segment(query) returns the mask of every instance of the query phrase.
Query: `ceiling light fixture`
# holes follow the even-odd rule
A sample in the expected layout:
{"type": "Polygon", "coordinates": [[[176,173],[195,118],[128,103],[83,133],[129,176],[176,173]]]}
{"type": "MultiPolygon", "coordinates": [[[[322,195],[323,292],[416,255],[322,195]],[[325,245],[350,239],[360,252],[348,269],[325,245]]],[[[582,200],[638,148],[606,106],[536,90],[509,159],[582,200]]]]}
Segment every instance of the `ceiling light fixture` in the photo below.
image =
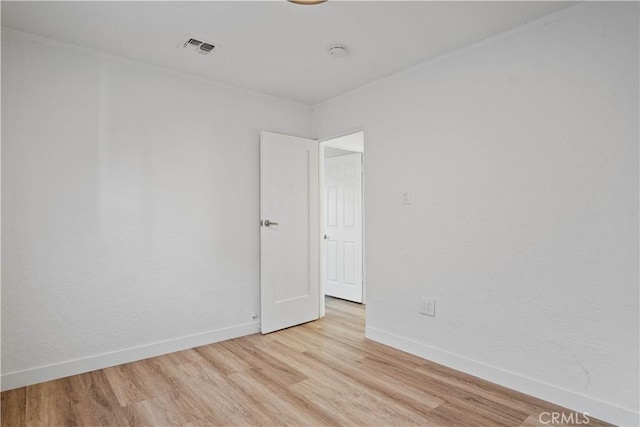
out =
{"type": "Polygon", "coordinates": [[[291,3],[302,5],[314,5],[326,2],[328,0],[286,0],[289,1],[291,3]]]}

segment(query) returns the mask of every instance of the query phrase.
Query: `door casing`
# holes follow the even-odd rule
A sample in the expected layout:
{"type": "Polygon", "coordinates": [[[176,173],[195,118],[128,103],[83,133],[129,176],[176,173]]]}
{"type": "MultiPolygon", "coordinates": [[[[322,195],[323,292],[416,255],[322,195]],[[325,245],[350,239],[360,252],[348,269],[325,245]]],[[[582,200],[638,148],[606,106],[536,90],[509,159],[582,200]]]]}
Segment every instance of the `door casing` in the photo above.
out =
{"type": "Polygon", "coordinates": [[[363,300],[364,305],[366,302],[366,291],[365,242],[366,238],[365,227],[365,210],[366,208],[364,195],[365,193],[365,163],[364,147],[357,147],[353,145],[347,145],[340,142],[341,137],[355,135],[362,132],[361,140],[364,140],[364,132],[361,128],[352,131],[319,140],[319,185],[320,233],[320,242],[319,255],[320,259],[319,272],[320,298],[320,317],[324,317],[325,313],[325,304],[324,300],[326,276],[326,243],[323,237],[326,232],[324,224],[324,218],[325,206],[323,193],[324,183],[324,166],[325,148],[328,147],[338,148],[349,151],[362,153],[362,171],[363,175],[362,184],[362,274],[363,300]]]}

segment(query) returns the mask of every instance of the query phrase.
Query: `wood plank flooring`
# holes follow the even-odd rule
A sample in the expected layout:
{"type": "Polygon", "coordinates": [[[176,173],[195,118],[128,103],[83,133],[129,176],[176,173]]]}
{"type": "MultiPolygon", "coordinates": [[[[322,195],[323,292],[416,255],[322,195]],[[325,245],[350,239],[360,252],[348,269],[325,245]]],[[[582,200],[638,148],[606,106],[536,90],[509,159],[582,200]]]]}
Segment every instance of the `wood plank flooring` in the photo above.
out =
{"type": "MultiPolygon", "coordinates": [[[[568,415],[571,411],[456,371],[380,344],[364,339],[364,306],[328,297],[327,315],[324,319],[264,336],[258,334],[9,391],[2,393],[2,426],[194,426],[353,426],[498,426],[531,427],[544,425],[538,419],[541,412],[563,412],[568,415]]],[[[590,426],[609,425],[591,418],[590,426]]]]}

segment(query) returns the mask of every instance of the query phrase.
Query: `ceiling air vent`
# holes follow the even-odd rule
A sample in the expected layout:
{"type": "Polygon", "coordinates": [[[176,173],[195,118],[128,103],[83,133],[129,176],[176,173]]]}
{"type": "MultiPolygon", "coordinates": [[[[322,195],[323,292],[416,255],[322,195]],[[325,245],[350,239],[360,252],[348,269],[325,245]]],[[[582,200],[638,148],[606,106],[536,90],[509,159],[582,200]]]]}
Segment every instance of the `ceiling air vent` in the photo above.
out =
{"type": "Polygon", "coordinates": [[[200,51],[203,51],[206,55],[206,53],[210,53],[214,48],[215,46],[212,44],[203,42],[199,47],[200,51]]]}
{"type": "Polygon", "coordinates": [[[191,49],[195,52],[199,53],[203,55],[206,55],[210,53],[214,50],[215,46],[213,43],[204,41],[189,36],[186,37],[181,45],[183,48],[187,48],[191,49]]]}

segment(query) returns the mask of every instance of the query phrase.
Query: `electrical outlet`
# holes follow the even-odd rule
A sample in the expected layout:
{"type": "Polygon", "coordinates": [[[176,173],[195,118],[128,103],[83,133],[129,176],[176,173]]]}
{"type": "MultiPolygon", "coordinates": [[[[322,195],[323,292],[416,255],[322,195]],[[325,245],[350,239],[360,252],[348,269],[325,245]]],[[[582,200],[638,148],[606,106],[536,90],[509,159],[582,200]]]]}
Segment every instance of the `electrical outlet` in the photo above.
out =
{"type": "Polygon", "coordinates": [[[421,302],[420,309],[420,314],[423,314],[428,316],[435,317],[435,299],[428,299],[423,297],[420,301],[421,302]]]}

